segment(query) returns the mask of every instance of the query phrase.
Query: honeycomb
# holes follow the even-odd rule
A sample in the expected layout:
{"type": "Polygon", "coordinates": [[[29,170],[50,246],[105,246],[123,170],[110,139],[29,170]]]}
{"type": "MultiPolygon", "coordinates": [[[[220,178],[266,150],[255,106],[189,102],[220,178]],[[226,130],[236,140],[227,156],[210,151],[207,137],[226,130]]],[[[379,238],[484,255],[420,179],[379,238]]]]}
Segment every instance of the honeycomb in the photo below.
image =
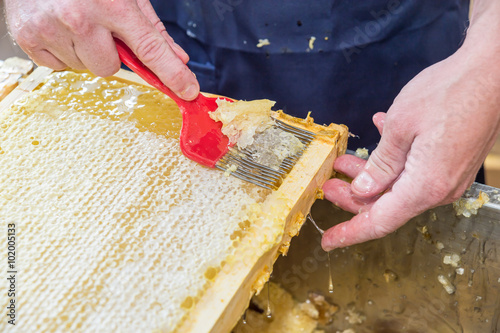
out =
{"type": "Polygon", "coordinates": [[[238,147],[243,149],[252,144],[256,133],[259,133],[272,126],[273,122],[271,116],[271,109],[275,103],[274,101],[266,100],[240,101],[231,102],[221,99],[216,100],[218,107],[214,112],[210,112],[209,115],[213,120],[222,122],[222,133],[228,137],[231,143],[236,143],[238,147]]]}
{"type": "MultiPolygon", "coordinates": [[[[223,172],[198,165],[183,156],[179,148],[178,135],[181,124],[181,115],[176,105],[164,95],[147,87],[94,77],[87,73],[60,72],[52,74],[37,90],[26,95],[0,114],[0,215],[3,223],[14,222],[18,225],[19,317],[18,330],[25,332],[174,332],[189,315],[223,266],[235,259],[235,251],[251,253],[252,249],[245,249],[245,239],[252,237],[263,244],[258,251],[266,251],[283,233],[283,222],[262,218],[263,206],[269,205],[270,192],[232,177],[226,177],[223,172]]],[[[1,320],[0,331],[7,331],[7,320],[1,320]]],[[[4,310],[7,304],[4,296],[0,303],[4,310]]],[[[6,233],[1,233],[0,239],[6,244],[6,233]]]]}

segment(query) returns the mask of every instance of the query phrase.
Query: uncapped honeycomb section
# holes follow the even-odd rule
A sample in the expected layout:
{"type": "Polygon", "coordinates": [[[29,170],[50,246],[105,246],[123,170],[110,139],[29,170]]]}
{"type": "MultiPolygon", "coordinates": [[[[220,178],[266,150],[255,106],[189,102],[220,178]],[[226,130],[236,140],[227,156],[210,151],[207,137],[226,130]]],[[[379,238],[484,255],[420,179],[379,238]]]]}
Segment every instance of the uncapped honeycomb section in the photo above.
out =
{"type": "MultiPolygon", "coordinates": [[[[251,220],[268,194],[265,190],[231,177],[226,177],[223,172],[198,165],[183,156],[178,145],[181,116],[175,104],[161,93],[143,86],[136,86],[83,74],[63,72],[53,74],[39,89],[18,101],[11,108],[0,113],[0,214],[2,222],[13,221],[18,225],[19,253],[19,330],[26,332],[172,332],[188,314],[214,278],[223,263],[231,257],[247,230],[252,228],[251,220]]],[[[268,225],[256,232],[262,239],[275,241],[280,226],[268,225]]],[[[6,320],[1,320],[0,331],[5,330],[6,320]]]]}

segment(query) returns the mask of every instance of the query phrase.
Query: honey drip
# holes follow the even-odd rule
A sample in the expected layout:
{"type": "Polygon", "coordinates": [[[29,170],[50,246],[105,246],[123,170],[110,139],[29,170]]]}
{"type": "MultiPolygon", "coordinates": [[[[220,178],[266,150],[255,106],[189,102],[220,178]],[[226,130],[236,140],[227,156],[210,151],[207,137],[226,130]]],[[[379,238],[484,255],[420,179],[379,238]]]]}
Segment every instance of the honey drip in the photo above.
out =
{"type": "Polygon", "coordinates": [[[248,309],[244,311],[242,318],[242,322],[245,326],[247,323],[247,319],[246,321],[247,313],[248,309]]]}
{"type": "Polygon", "coordinates": [[[311,214],[308,214],[307,217],[311,222],[320,234],[323,235],[325,231],[320,228],[319,227],[313,218],[312,218],[311,214]]]}
{"type": "Polygon", "coordinates": [[[18,100],[0,113],[0,184],[0,216],[12,221],[23,221],[23,239],[38,246],[24,249],[22,264],[24,286],[23,313],[31,315],[22,325],[25,332],[82,331],[154,331],[158,320],[166,321],[164,332],[171,332],[192,315],[197,304],[217,279],[224,263],[231,269],[232,260],[260,257],[263,247],[272,245],[282,229],[281,217],[265,219],[260,206],[269,193],[233,177],[227,178],[219,171],[199,166],[183,156],[179,148],[178,138],[182,123],[182,117],[175,103],[159,92],[143,86],[130,85],[85,74],[59,72],[52,75],[35,91],[18,100]],[[41,309],[52,293],[65,296],[62,305],[48,314],[41,309]],[[243,238],[243,231],[256,237],[256,242],[245,246],[239,245],[237,255],[233,243],[243,238]],[[49,270],[54,283],[47,289],[37,273],[49,270]],[[119,316],[120,313],[134,313],[134,316],[119,316]],[[136,320],[147,316],[155,320],[136,320]]]}
{"type": "Polygon", "coordinates": [[[266,317],[270,320],[272,319],[272,313],[270,299],[270,285],[268,280],[267,285],[267,308],[265,313],[266,317]]]}
{"type": "Polygon", "coordinates": [[[327,252],[328,256],[328,262],[329,280],[329,288],[328,286],[329,293],[333,293],[334,289],[333,284],[332,274],[331,267],[331,263],[330,252],[327,252]]]}

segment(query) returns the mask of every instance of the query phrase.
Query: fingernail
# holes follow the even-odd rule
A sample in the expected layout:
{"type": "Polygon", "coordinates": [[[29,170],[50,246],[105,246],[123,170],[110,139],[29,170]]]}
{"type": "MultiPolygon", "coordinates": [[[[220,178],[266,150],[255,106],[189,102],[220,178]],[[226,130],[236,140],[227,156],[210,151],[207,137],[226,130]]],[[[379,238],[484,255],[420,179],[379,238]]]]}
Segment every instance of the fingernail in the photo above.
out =
{"type": "Polygon", "coordinates": [[[323,250],[326,252],[330,252],[335,249],[337,248],[335,247],[323,247],[323,250]]]}
{"type": "Polygon", "coordinates": [[[352,183],[352,186],[357,192],[362,193],[369,193],[375,188],[376,184],[372,177],[365,171],[362,171],[355,179],[352,183]]]}
{"type": "Polygon", "coordinates": [[[189,58],[188,54],[185,51],[185,50],[176,43],[174,41],[173,45],[175,49],[176,47],[176,50],[180,53],[184,54],[185,56],[189,58]]]}
{"type": "Polygon", "coordinates": [[[198,89],[196,85],[192,84],[182,92],[181,91],[181,96],[182,98],[187,100],[191,100],[197,97],[198,93],[198,89]]]}
{"type": "Polygon", "coordinates": [[[338,247],[334,245],[335,242],[332,242],[329,238],[328,240],[326,236],[325,238],[325,234],[323,234],[321,242],[321,245],[324,251],[328,252],[338,247]]]}
{"type": "Polygon", "coordinates": [[[330,244],[322,244],[322,247],[325,252],[329,252],[337,248],[334,245],[330,244]]]}

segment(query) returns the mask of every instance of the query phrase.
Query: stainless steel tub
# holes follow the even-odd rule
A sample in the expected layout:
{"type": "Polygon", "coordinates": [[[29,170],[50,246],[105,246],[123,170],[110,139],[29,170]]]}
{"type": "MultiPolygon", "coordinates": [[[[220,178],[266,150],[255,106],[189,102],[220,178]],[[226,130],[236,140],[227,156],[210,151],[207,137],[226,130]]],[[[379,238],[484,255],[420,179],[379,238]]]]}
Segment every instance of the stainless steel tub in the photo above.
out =
{"type": "MultiPolygon", "coordinates": [[[[476,215],[469,217],[457,216],[451,204],[431,210],[413,219],[398,231],[382,239],[330,252],[334,293],[328,293],[328,255],[321,250],[319,232],[307,221],[299,236],[293,240],[287,257],[280,258],[275,265],[272,279],[289,291],[300,301],[304,301],[309,291],[316,291],[328,296],[340,309],[334,318],[333,323],[325,327],[326,332],[341,332],[351,327],[355,332],[496,332],[500,325],[500,203],[497,189],[476,183],[464,196],[477,196],[480,191],[487,192],[491,201],[482,207],[476,215]],[[460,257],[457,268],[443,262],[445,256],[455,254],[460,257]],[[349,309],[365,318],[361,324],[350,323],[349,309]],[[449,282],[446,287],[438,280],[439,276],[449,282]]],[[[313,206],[312,214],[320,227],[325,229],[335,224],[349,219],[352,215],[337,208],[327,201],[319,201],[313,206]]]]}

